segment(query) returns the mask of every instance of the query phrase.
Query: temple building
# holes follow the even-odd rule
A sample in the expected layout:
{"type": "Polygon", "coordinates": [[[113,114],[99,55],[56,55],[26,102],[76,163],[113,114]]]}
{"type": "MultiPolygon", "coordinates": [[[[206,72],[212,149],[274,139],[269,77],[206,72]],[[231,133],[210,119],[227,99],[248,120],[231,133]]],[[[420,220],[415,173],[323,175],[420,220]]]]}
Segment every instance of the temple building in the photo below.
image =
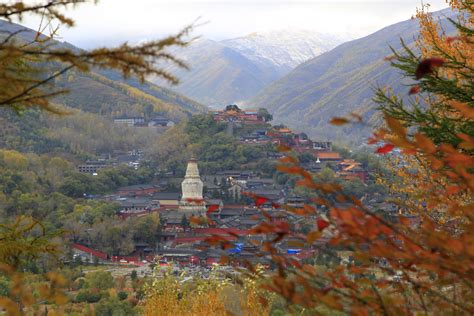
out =
{"type": "Polygon", "coordinates": [[[203,197],[203,183],[200,177],[198,167],[197,160],[193,158],[189,160],[187,167],[185,178],[182,183],[182,195],[181,199],[179,203],[179,212],[191,215],[201,216],[205,216],[206,210],[205,203],[203,197]]]}

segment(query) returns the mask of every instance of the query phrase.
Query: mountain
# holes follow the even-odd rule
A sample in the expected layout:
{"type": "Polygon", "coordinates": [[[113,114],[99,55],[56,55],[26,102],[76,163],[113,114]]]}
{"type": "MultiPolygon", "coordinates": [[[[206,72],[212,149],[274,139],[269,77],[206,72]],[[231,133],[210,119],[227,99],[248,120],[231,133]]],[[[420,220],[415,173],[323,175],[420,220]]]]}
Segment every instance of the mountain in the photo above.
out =
{"type": "Polygon", "coordinates": [[[247,36],[228,40],[222,41],[223,44],[239,52],[249,59],[259,63],[266,63],[281,68],[281,72],[289,72],[300,64],[321,54],[335,47],[346,40],[344,37],[337,36],[305,30],[285,31],[280,30],[262,33],[253,33],[247,36]]]}
{"type": "MultiPolygon", "coordinates": [[[[266,107],[273,115],[275,120],[304,131],[311,135],[323,138],[347,141],[347,135],[351,135],[351,139],[361,140],[369,133],[370,129],[360,126],[334,127],[328,123],[333,116],[342,116],[351,112],[356,112],[362,115],[367,122],[377,124],[376,106],[372,100],[374,86],[392,86],[395,92],[407,93],[402,76],[396,69],[391,68],[388,62],[383,58],[391,54],[389,46],[401,49],[400,37],[409,45],[413,45],[419,31],[418,20],[408,20],[384,28],[368,36],[342,44],[332,50],[310,60],[300,65],[284,77],[273,83],[247,103],[252,107],[266,107]]],[[[448,9],[437,12],[435,18],[439,18],[449,33],[452,29],[444,16],[455,16],[453,12],[448,9]]]]}
{"type": "MultiPolygon", "coordinates": [[[[71,113],[60,117],[34,109],[28,110],[20,116],[5,108],[0,108],[0,147],[27,152],[50,153],[84,154],[88,157],[101,153],[111,153],[115,151],[145,150],[155,143],[159,135],[156,130],[145,128],[130,128],[115,124],[112,119],[115,116],[164,116],[177,122],[195,113],[208,111],[206,106],[170,90],[148,82],[142,84],[136,79],[123,79],[119,71],[94,69],[86,73],[74,69],[55,79],[55,89],[69,91],[53,98],[51,102],[61,109],[71,113]]],[[[21,31],[15,36],[18,41],[32,41],[36,33],[32,30],[19,25],[0,20],[0,40],[9,34],[21,31]]],[[[80,49],[68,43],[56,41],[52,46],[56,49],[67,49],[80,52],[80,49]]],[[[44,72],[54,72],[61,65],[57,63],[43,63],[44,72]]]]}
{"type": "MultiPolygon", "coordinates": [[[[167,69],[177,73],[181,81],[180,85],[171,88],[200,102],[208,105],[221,107],[233,103],[240,103],[254,96],[266,86],[285,75],[297,65],[334,47],[343,41],[343,38],[307,31],[277,31],[273,32],[251,34],[244,37],[220,41],[214,41],[206,39],[199,39],[183,49],[173,51],[173,53],[187,62],[190,67],[190,71],[181,70],[171,66],[167,69]]],[[[160,80],[155,80],[156,83],[165,84],[160,80]]]]}
{"type": "MultiPolygon", "coordinates": [[[[152,107],[154,111],[177,120],[186,117],[193,113],[207,111],[206,107],[197,102],[170,90],[148,82],[142,84],[136,79],[123,79],[118,71],[94,69],[88,73],[73,70],[58,78],[55,82],[56,88],[68,90],[69,93],[61,95],[53,99],[54,102],[89,112],[100,113],[104,115],[122,114],[139,115],[141,110],[136,105],[152,107]],[[119,113],[123,111],[128,113],[119,113]]],[[[16,36],[17,40],[30,41],[35,38],[36,32],[20,25],[0,20],[0,38],[10,33],[19,32],[16,36]]],[[[80,52],[80,49],[66,42],[55,41],[53,47],[57,49],[67,49],[80,52]]],[[[52,64],[47,66],[54,67],[52,64]]]]}
{"type": "MultiPolygon", "coordinates": [[[[172,52],[189,64],[190,70],[177,69],[175,66],[170,66],[168,70],[176,73],[178,78],[180,78],[180,84],[171,88],[202,103],[212,106],[222,107],[224,105],[237,102],[249,98],[253,96],[264,87],[282,76],[276,67],[252,61],[237,51],[218,42],[205,39],[201,39],[194,42],[189,46],[177,52],[172,52]]],[[[157,79],[156,83],[161,84],[166,84],[162,81],[157,79]]]]}

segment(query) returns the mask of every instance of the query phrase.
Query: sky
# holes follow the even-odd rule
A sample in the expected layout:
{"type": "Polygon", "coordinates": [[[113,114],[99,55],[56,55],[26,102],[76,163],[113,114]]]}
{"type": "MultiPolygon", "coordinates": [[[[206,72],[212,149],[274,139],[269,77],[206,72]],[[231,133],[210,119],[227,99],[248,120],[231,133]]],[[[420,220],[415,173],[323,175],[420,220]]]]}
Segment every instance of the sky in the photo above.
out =
{"type": "MultiPolygon", "coordinates": [[[[296,30],[308,30],[357,38],[370,34],[384,27],[410,18],[422,4],[420,0],[252,0],[102,0],[97,4],[87,3],[65,12],[76,20],[76,27],[68,29],[64,27],[60,29],[61,40],[69,42],[82,48],[117,45],[125,41],[132,43],[159,38],[175,33],[198,19],[198,26],[191,35],[216,40],[220,40],[244,36],[250,33],[289,29],[296,30]]],[[[448,7],[445,0],[423,0],[431,4],[431,12],[448,7]]],[[[27,18],[21,23],[32,28],[37,28],[39,21],[33,18],[27,18]]]]}

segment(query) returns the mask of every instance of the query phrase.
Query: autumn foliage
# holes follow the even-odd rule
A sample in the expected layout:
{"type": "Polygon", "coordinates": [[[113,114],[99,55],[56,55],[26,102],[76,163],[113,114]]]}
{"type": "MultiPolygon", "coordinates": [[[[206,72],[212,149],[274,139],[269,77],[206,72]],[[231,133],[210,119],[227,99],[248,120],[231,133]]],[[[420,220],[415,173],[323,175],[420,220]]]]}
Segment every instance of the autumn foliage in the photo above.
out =
{"type": "MultiPolygon", "coordinates": [[[[397,96],[382,88],[376,91],[375,100],[384,116],[385,126],[376,130],[369,142],[378,145],[374,152],[386,156],[397,175],[393,181],[383,180],[391,191],[398,215],[394,219],[374,212],[354,197],[345,195],[337,184],[319,183],[290,156],[283,159],[278,170],[301,177],[297,184],[315,191],[318,195],[310,205],[296,209],[287,207],[288,211],[315,218],[314,229],[305,236],[298,235],[282,224],[265,223],[255,228],[252,233],[275,236],[272,242],[265,243],[263,250],[271,255],[273,262],[278,268],[265,288],[285,298],[291,306],[300,306],[319,314],[322,308],[358,315],[381,314],[385,315],[426,313],[443,314],[474,314],[474,217],[472,195],[474,184],[473,167],[474,131],[472,119],[474,115],[474,20],[472,3],[468,1],[450,1],[451,7],[460,11],[459,20],[450,20],[458,34],[446,34],[424,7],[416,13],[421,29],[417,51],[406,47],[389,59],[392,66],[402,70],[413,82],[412,87],[407,89],[406,96],[397,96]],[[277,251],[276,243],[287,237],[300,238],[302,245],[314,246],[327,240],[327,245],[350,253],[353,260],[331,265],[329,269],[322,271],[312,264],[305,264],[277,251]],[[320,215],[321,208],[328,210],[326,219],[320,215]]],[[[352,119],[336,118],[331,122],[337,126],[350,123],[352,119]]],[[[320,255],[327,251],[327,247],[317,247],[320,255]]]]}

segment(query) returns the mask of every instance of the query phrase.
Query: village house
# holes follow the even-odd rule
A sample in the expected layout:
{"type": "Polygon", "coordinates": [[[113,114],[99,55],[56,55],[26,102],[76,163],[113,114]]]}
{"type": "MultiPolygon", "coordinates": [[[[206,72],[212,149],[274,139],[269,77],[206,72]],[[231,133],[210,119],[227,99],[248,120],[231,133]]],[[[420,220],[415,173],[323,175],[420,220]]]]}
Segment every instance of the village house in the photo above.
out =
{"type": "Polygon", "coordinates": [[[224,110],[210,111],[210,113],[213,117],[215,121],[220,122],[236,122],[246,124],[254,124],[265,123],[264,119],[258,116],[258,111],[254,110],[242,110],[236,105],[228,105],[224,110]]]}
{"type": "Polygon", "coordinates": [[[131,197],[150,196],[156,193],[160,192],[160,188],[158,185],[148,184],[142,184],[138,185],[133,185],[131,186],[121,187],[117,190],[117,194],[122,197],[131,197]]]}
{"type": "Polygon", "coordinates": [[[324,141],[313,141],[313,149],[320,151],[332,151],[332,142],[324,141]]]}
{"type": "Polygon", "coordinates": [[[122,124],[130,127],[143,125],[145,122],[145,118],[143,117],[136,117],[120,116],[122,117],[117,117],[113,119],[115,124],[122,124]]]}
{"type": "Polygon", "coordinates": [[[163,117],[154,117],[156,118],[152,118],[149,122],[148,120],[148,126],[151,127],[171,127],[175,125],[175,123],[171,120],[167,118],[163,117]]]}
{"type": "Polygon", "coordinates": [[[337,152],[327,151],[317,151],[319,152],[315,152],[314,154],[317,159],[317,161],[324,162],[332,162],[337,163],[343,160],[342,159],[341,155],[337,152]]]}
{"type": "Polygon", "coordinates": [[[181,199],[181,194],[177,192],[157,192],[159,193],[155,193],[151,196],[152,200],[157,202],[160,204],[161,208],[170,209],[177,209],[179,205],[180,197],[181,199]]]}
{"type": "Polygon", "coordinates": [[[336,174],[340,177],[345,180],[352,180],[357,178],[361,180],[361,181],[365,183],[367,181],[368,177],[368,173],[362,166],[362,164],[354,160],[350,159],[345,159],[338,164],[338,169],[339,169],[336,174]]]}
{"type": "Polygon", "coordinates": [[[127,198],[121,197],[115,201],[120,204],[120,214],[130,214],[137,213],[150,212],[153,210],[160,208],[160,204],[158,201],[154,201],[148,197],[131,197],[127,198]]]}
{"type": "Polygon", "coordinates": [[[78,171],[81,173],[93,174],[97,174],[99,170],[105,168],[109,166],[107,162],[105,161],[100,160],[92,161],[94,160],[89,160],[84,163],[85,164],[80,164],[78,167],[78,171]]]}

